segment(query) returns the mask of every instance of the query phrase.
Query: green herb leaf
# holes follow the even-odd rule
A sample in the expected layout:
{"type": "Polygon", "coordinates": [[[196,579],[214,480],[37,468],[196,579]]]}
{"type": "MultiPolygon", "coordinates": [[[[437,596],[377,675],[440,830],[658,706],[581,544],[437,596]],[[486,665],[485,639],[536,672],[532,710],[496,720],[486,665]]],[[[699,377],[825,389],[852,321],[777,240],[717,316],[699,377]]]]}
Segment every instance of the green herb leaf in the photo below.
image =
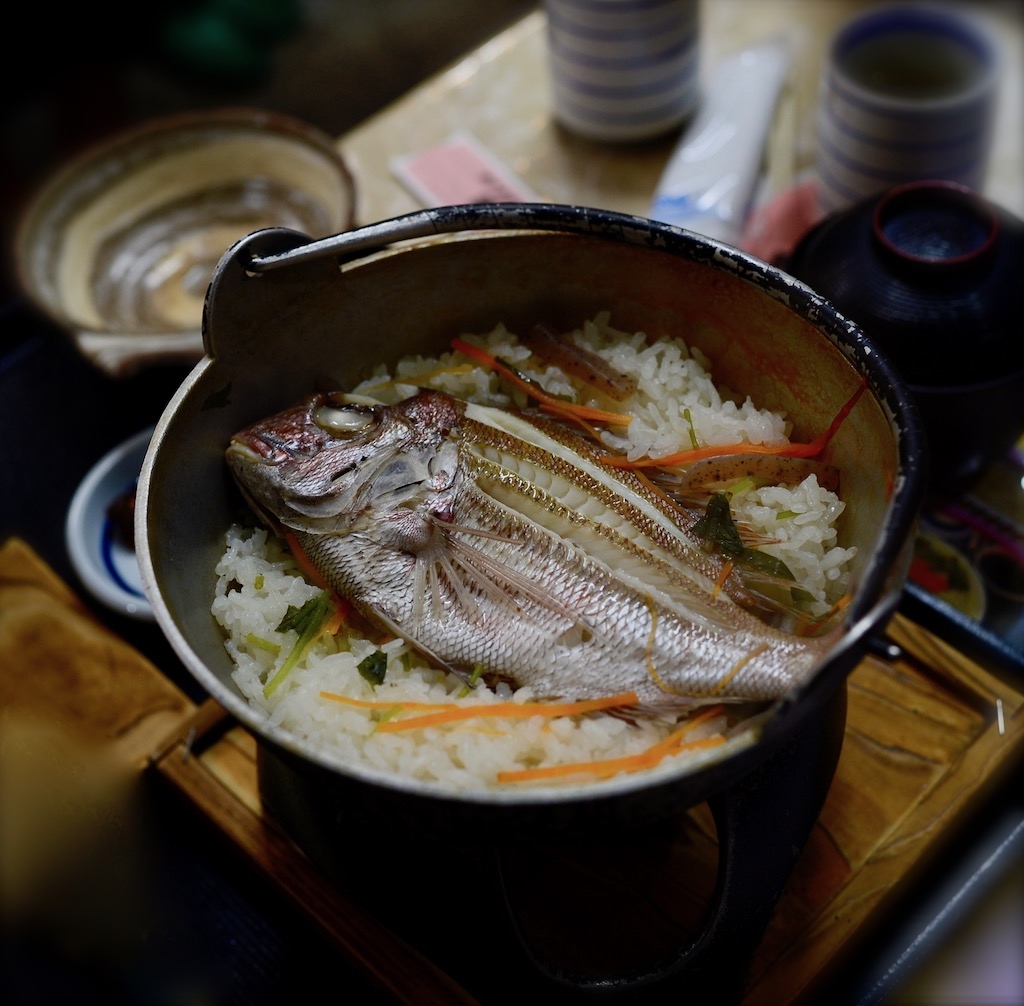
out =
{"type": "Polygon", "coordinates": [[[360,661],[357,665],[357,669],[360,675],[372,685],[376,686],[382,684],[385,678],[388,660],[384,652],[377,650],[360,661]]]}
{"type": "Polygon", "coordinates": [[[731,514],[728,494],[716,492],[711,496],[704,515],[693,526],[693,533],[706,543],[730,558],[738,557],[745,548],[731,514]]]}
{"type": "Polygon", "coordinates": [[[473,687],[478,683],[484,672],[484,666],[480,663],[475,664],[472,673],[457,695],[458,699],[469,695],[473,687]]]}
{"type": "Polygon", "coordinates": [[[250,632],[246,636],[246,641],[253,647],[275,655],[280,653],[280,645],[250,632]]]}
{"type": "Polygon", "coordinates": [[[697,537],[720,553],[730,558],[739,566],[790,581],[795,581],[795,577],[783,561],[772,555],[744,545],[731,513],[728,493],[716,492],[711,496],[704,516],[695,523],[693,530],[697,537]]]}
{"type": "Polygon", "coordinates": [[[298,637],[294,646],[280,667],[264,686],[264,696],[269,697],[287,677],[302,657],[308,648],[320,634],[330,613],[331,603],[330,596],[325,590],[297,608],[291,605],[277,627],[277,631],[282,632],[293,630],[297,632],[298,637]]]}
{"type": "Polygon", "coordinates": [[[683,409],[683,416],[688,426],[690,443],[694,451],[700,447],[689,407],[683,409]]]}
{"type": "Polygon", "coordinates": [[[276,628],[280,632],[292,630],[298,632],[300,636],[309,630],[311,626],[321,627],[329,609],[329,596],[325,591],[306,601],[301,607],[289,606],[284,616],[276,628]]]}
{"type": "Polygon", "coordinates": [[[751,476],[744,476],[728,486],[728,493],[731,498],[758,487],[760,481],[751,476]]]}
{"type": "Polygon", "coordinates": [[[795,582],[795,577],[786,564],[776,556],[751,548],[745,548],[735,560],[739,566],[755,571],[762,572],[781,579],[795,582]]]}

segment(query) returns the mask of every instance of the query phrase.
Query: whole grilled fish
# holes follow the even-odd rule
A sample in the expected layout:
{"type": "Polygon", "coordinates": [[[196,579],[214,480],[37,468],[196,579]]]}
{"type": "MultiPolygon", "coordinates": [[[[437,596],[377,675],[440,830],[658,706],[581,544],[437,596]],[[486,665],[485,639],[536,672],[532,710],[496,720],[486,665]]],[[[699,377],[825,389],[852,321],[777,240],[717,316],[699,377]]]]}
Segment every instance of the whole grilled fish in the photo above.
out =
{"type": "Polygon", "coordinates": [[[551,420],[470,404],[437,391],[424,391],[394,405],[369,405],[340,394],[316,395],[235,435],[225,455],[246,499],[270,526],[287,529],[327,582],[365,614],[447,669],[486,671],[532,687],[539,698],[593,698],[632,690],[646,706],[718,700],[767,700],[782,696],[818,666],[829,643],[774,629],[720,587],[721,567],[688,531],[695,519],[637,475],[604,466],[598,451],[551,420]]]}

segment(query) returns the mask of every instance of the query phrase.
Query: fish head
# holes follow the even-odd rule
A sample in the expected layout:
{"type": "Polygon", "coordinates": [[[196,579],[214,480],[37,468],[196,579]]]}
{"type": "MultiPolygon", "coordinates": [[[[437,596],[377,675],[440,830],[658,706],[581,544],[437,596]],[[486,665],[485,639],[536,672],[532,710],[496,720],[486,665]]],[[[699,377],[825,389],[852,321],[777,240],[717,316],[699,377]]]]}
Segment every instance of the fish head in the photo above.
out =
{"type": "Polygon", "coordinates": [[[453,498],[458,472],[457,436],[463,404],[443,393],[424,391],[391,406],[337,392],[312,394],[296,405],[236,432],[226,451],[226,461],[244,496],[259,516],[272,527],[323,533],[345,533],[384,514],[424,507],[444,519],[445,501],[453,498]]]}

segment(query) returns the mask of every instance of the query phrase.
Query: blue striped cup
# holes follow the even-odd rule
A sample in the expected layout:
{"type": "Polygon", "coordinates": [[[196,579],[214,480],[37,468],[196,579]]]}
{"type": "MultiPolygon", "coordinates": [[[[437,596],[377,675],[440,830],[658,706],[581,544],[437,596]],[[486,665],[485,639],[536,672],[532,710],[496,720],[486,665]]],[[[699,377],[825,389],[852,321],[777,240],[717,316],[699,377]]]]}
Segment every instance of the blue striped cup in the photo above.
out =
{"type": "Polygon", "coordinates": [[[695,0],[543,0],[548,22],[548,51],[553,117],[569,130],[588,139],[613,142],[642,140],[664,134],[683,123],[693,112],[699,99],[699,3],[695,0]]]}
{"type": "Polygon", "coordinates": [[[999,78],[999,54],[986,26],[965,8],[958,11],[945,5],[881,5],[847,23],[833,39],[822,75],[817,122],[817,183],[820,208],[828,214],[898,185],[925,180],[951,181],[979,191],[983,187],[991,141],[999,78]]]}

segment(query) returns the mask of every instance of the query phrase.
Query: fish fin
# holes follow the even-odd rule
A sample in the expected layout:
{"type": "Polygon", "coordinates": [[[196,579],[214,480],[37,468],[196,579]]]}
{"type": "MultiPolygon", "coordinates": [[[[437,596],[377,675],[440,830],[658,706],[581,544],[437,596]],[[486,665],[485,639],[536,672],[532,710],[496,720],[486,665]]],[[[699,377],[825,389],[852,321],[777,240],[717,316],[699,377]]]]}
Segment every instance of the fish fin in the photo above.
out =
{"type": "Polygon", "coordinates": [[[445,522],[435,517],[432,522],[445,533],[456,532],[510,544],[518,544],[516,539],[480,528],[465,525],[461,525],[445,522]]]}
{"type": "Polygon", "coordinates": [[[415,634],[422,631],[428,609],[433,620],[440,621],[444,616],[444,608],[440,590],[441,577],[439,575],[437,559],[431,555],[423,553],[417,555],[414,566],[412,626],[415,634]]]}
{"type": "Polygon", "coordinates": [[[428,562],[418,555],[413,568],[413,601],[412,624],[417,627],[422,626],[425,601],[427,592],[428,562]]]}
{"type": "Polygon", "coordinates": [[[450,663],[426,646],[417,638],[404,630],[394,621],[374,607],[367,612],[367,617],[375,621],[396,637],[403,640],[436,668],[446,673],[451,674],[468,683],[470,676],[469,672],[450,663]]]}
{"type": "Polygon", "coordinates": [[[442,573],[456,595],[456,599],[469,620],[479,624],[481,615],[479,606],[473,596],[471,588],[475,586],[483,589],[494,597],[495,593],[494,586],[485,576],[480,576],[479,571],[458,558],[453,551],[452,555],[440,550],[434,560],[436,571],[442,573]]]}
{"type": "Polygon", "coordinates": [[[630,722],[642,721],[646,722],[653,721],[666,723],[672,725],[694,714],[700,710],[712,706],[728,706],[751,705],[752,711],[757,704],[745,699],[722,696],[667,696],[663,701],[641,703],[635,706],[615,708],[604,710],[605,714],[630,722]]]}
{"type": "Polygon", "coordinates": [[[470,544],[451,537],[449,541],[453,559],[457,561],[459,567],[471,577],[475,585],[498,603],[511,606],[516,617],[522,617],[524,613],[513,597],[509,595],[509,589],[538,606],[563,617],[573,626],[593,637],[600,636],[599,631],[556,597],[528,577],[470,544]]]}

